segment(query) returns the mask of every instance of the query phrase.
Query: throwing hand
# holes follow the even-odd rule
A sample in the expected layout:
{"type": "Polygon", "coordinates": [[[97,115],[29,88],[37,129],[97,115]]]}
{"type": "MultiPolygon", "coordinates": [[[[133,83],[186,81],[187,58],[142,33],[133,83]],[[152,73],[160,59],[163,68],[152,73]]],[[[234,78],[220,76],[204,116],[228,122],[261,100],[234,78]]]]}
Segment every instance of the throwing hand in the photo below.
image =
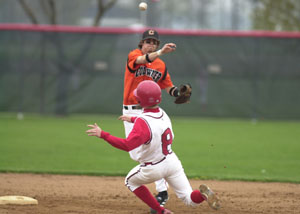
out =
{"type": "Polygon", "coordinates": [[[88,125],[88,127],[92,128],[86,131],[86,132],[88,135],[89,136],[96,136],[100,138],[102,130],[96,123],[93,125],[88,125]]]}

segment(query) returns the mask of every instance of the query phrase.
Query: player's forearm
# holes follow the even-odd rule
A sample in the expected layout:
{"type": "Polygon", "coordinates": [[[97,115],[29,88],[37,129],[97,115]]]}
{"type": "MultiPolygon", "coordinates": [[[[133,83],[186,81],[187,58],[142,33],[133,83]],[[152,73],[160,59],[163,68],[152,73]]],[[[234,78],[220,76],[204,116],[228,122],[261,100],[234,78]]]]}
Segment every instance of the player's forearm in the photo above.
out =
{"type": "Polygon", "coordinates": [[[144,54],[144,55],[138,57],[135,62],[137,64],[142,64],[149,63],[153,62],[156,58],[162,55],[162,54],[161,50],[159,50],[148,54],[144,54]]]}
{"type": "Polygon", "coordinates": [[[102,131],[101,134],[100,138],[104,139],[106,141],[114,147],[121,150],[129,152],[130,150],[126,144],[125,139],[119,138],[114,136],[107,132],[102,131]]]}
{"type": "Polygon", "coordinates": [[[132,134],[131,133],[127,139],[125,139],[114,136],[107,132],[102,131],[101,134],[100,138],[104,139],[106,141],[114,147],[121,150],[129,152],[130,151],[140,146],[144,141],[144,139],[141,139],[138,135],[132,134]]]}

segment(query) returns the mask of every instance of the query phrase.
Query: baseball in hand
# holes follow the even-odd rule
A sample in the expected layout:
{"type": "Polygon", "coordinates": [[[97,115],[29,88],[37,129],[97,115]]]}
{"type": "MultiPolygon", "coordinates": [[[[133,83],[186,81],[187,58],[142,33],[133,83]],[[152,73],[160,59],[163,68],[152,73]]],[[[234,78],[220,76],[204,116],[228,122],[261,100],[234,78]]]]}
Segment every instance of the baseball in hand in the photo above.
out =
{"type": "Polygon", "coordinates": [[[139,5],[139,9],[142,11],[148,10],[147,9],[147,3],[143,2],[142,1],[139,5]]]}

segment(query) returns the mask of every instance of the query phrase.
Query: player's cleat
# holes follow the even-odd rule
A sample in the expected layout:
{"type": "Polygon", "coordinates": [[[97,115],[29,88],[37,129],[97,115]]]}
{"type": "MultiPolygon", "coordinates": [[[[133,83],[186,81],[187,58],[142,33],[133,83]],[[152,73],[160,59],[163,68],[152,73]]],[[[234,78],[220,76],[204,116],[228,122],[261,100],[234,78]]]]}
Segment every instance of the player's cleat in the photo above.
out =
{"type": "Polygon", "coordinates": [[[216,210],[220,209],[221,205],[220,206],[220,201],[216,194],[206,185],[205,184],[201,184],[199,188],[201,193],[206,199],[206,200],[211,208],[215,210],[216,210]]]}
{"type": "MultiPolygon", "coordinates": [[[[159,202],[160,206],[164,207],[169,198],[168,196],[168,192],[166,191],[161,191],[163,192],[159,192],[155,197],[158,202],[159,202]]],[[[150,212],[152,214],[156,214],[157,212],[155,209],[154,211],[151,207],[150,212]]]]}
{"type": "Polygon", "coordinates": [[[158,201],[161,206],[164,206],[168,200],[169,199],[168,194],[168,192],[166,191],[162,191],[164,192],[159,192],[155,197],[157,201],[158,201]]]}

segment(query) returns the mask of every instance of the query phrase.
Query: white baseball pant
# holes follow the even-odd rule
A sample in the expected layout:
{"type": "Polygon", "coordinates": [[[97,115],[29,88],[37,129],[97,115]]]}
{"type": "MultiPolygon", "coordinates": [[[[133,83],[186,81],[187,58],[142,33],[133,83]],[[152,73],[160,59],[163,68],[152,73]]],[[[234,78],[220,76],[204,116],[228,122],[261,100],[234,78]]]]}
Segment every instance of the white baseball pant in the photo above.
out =
{"type": "Polygon", "coordinates": [[[173,189],[179,199],[180,198],[186,205],[193,206],[198,205],[192,201],[191,198],[192,188],[185,173],[181,163],[174,152],[166,156],[166,159],[159,163],[151,165],[152,164],[145,165],[142,163],[131,170],[128,174],[125,179],[125,185],[132,191],[145,184],[153,183],[155,181],[164,178],[169,184],[173,189]]]}

